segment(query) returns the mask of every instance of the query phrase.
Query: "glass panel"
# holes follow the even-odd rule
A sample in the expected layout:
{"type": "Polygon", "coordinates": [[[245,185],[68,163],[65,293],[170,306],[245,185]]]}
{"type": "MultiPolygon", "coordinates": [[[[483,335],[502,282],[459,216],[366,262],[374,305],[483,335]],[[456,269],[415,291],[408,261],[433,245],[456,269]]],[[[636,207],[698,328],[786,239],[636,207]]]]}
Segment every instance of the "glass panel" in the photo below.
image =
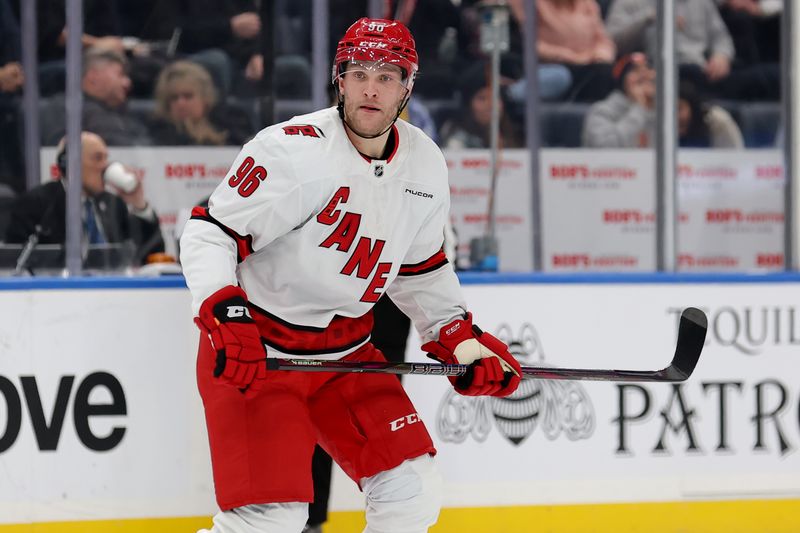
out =
{"type": "MultiPolygon", "coordinates": [[[[133,272],[155,260],[154,269],[174,270],[179,231],[193,206],[204,201],[225,176],[240,146],[265,126],[314,110],[311,98],[312,1],[275,1],[275,15],[266,12],[269,2],[212,3],[212,13],[188,0],[170,2],[122,0],[85,3],[84,130],[97,132],[102,140],[89,137],[85,169],[85,187],[100,221],[102,238],[85,236],[83,252],[92,270],[133,272]],[[117,250],[94,262],[92,250],[132,241],[134,253],[117,250]],[[113,186],[114,180],[142,183],[128,194],[113,186]],[[275,65],[264,64],[264,53],[274,41],[275,65]]],[[[541,235],[544,271],[650,271],[655,269],[654,88],[655,2],[646,0],[537,0],[537,42],[525,41],[523,0],[510,0],[508,42],[500,61],[501,110],[495,203],[500,270],[531,271],[534,230],[541,235]],[[542,228],[534,228],[531,174],[524,129],[526,105],[535,105],[539,118],[539,183],[542,228]],[[523,68],[524,46],[536,47],[538,101],[531,102],[531,87],[523,68]]],[[[678,176],[680,211],[678,265],[681,270],[769,270],[783,267],[783,175],[780,151],[780,2],[760,2],[760,12],[739,9],[737,3],[694,0],[676,3],[676,56],[680,65],[681,131],[678,176]]],[[[389,3],[385,15],[407,23],[416,39],[420,68],[411,100],[402,117],[421,128],[443,148],[451,173],[452,219],[460,268],[475,268],[470,241],[487,233],[492,179],[489,126],[491,115],[491,53],[485,32],[487,15],[476,0],[389,3]]],[[[12,211],[25,187],[21,129],[23,120],[19,82],[20,40],[18,3],[12,1],[11,22],[3,36],[0,147],[0,236],[17,247],[3,249],[2,272],[10,272],[38,222],[40,246],[63,241],[62,212],[39,200],[34,218],[12,224],[12,211]]],[[[58,0],[38,0],[41,180],[49,191],[60,177],[57,145],[64,133],[64,13],[58,0]]],[[[330,0],[328,58],[332,58],[339,38],[353,21],[367,13],[367,2],[330,0]]]]}
{"type": "Polygon", "coordinates": [[[506,12],[484,8],[480,2],[461,2],[458,24],[441,31],[439,63],[419,77],[422,96],[436,95],[435,114],[439,128],[440,144],[445,153],[450,171],[451,195],[451,217],[458,239],[458,266],[466,269],[512,271],[529,271],[533,269],[532,190],[530,166],[525,148],[524,113],[528,93],[523,66],[523,44],[513,4],[506,12]],[[499,72],[498,139],[499,152],[494,159],[491,153],[492,79],[494,71],[499,72]],[[490,226],[490,202],[494,202],[494,236],[490,226]],[[421,83],[432,69],[435,77],[427,86],[421,83]],[[497,65],[493,65],[493,51],[499,50],[497,65]]]}
{"type": "Polygon", "coordinates": [[[678,269],[682,271],[766,271],[783,269],[784,245],[784,184],[782,154],[779,149],[781,102],[780,36],[782,3],[754,1],[749,8],[739,2],[718,2],[720,8],[702,11],[691,2],[676,4],[677,27],[676,40],[680,76],[678,114],[680,150],[678,156],[678,184],[680,207],[678,269]]]}
{"type": "MultiPolygon", "coordinates": [[[[264,102],[279,99],[273,121],[310,110],[310,2],[275,1],[275,17],[266,11],[274,3],[255,0],[199,4],[186,0],[171,2],[120,0],[113,2],[84,2],[83,130],[82,207],[84,267],[91,272],[136,273],[151,271],[177,272],[177,227],[196,203],[204,201],[226,173],[238,149],[267,123],[264,102]],[[263,36],[275,36],[275,65],[264,62],[265,47],[273,42],[263,36]]],[[[19,60],[19,36],[5,31],[7,27],[17,28],[21,13],[12,10],[10,19],[4,15],[2,56],[3,80],[0,105],[3,121],[3,137],[0,176],[9,187],[0,190],[4,272],[12,272],[24,245],[35,243],[24,270],[37,274],[59,272],[64,238],[64,159],[58,146],[65,133],[65,17],[63,0],[39,0],[37,14],[41,139],[41,186],[13,200],[25,190],[20,134],[19,91],[5,75],[19,60]]]]}
{"type": "Polygon", "coordinates": [[[631,272],[655,270],[655,210],[656,74],[652,55],[648,53],[647,40],[655,38],[655,2],[635,2],[636,36],[629,28],[619,29],[619,10],[629,14],[622,2],[568,1],[546,0],[537,3],[537,48],[539,52],[539,80],[542,87],[540,174],[543,269],[549,272],[631,272]]]}
{"type": "MultiPolygon", "coordinates": [[[[655,132],[657,127],[654,106],[657,79],[650,68],[656,55],[655,1],[619,0],[613,2],[541,0],[537,2],[539,69],[542,99],[550,95],[547,69],[566,66],[571,77],[567,90],[550,102],[540,103],[542,149],[540,154],[544,267],[548,271],[630,271],[655,269],[655,132]]],[[[783,268],[783,180],[780,151],[774,149],[779,128],[780,98],[780,4],[763,2],[759,12],[738,7],[739,3],[696,0],[676,3],[675,45],[679,72],[678,131],[678,269],[686,271],[742,271],[783,268]]]]}

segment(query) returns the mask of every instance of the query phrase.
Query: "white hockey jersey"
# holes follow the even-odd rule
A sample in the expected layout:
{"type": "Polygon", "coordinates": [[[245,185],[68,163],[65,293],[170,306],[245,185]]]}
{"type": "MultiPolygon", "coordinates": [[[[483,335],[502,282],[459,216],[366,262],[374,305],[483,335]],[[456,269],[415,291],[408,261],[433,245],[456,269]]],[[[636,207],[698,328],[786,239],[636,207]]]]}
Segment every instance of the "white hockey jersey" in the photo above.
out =
{"type": "MultiPolygon", "coordinates": [[[[252,305],[276,322],[302,331],[326,328],[335,317],[362,317],[385,291],[411,319],[425,341],[437,338],[439,328],[464,313],[466,308],[455,272],[442,251],[443,229],[449,210],[449,190],[446,163],[439,148],[420,130],[401,120],[395,122],[395,151],[385,160],[371,160],[358,152],[347,137],[336,108],[329,108],[266,128],[242,148],[227,177],[211,196],[208,209],[196,208],[181,237],[181,262],[193,299],[193,310],[196,314],[203,300],[225,285],[241,285],[252,305]]],[[[328,356],[340,357],[358,347],[328,356]]]]}

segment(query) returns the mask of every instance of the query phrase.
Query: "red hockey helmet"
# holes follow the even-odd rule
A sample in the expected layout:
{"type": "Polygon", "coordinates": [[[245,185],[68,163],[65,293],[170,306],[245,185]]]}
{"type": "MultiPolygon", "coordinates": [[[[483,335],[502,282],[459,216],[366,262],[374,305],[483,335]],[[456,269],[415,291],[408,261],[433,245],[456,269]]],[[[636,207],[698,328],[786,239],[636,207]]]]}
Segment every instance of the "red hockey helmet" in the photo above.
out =
{"type": "Polygon", "coordinates": [[[332,82],[336,84],[336,79],[341,73],[344,65],[349,61],[375,61],[398,66],[404,71],[405,88],[411,91],[418,68],[418,58],[413,37],[407,27],[398,21],[382,19],[372,19],[364,17],[352,24],[338,44],[332,71],[332,82]]]}

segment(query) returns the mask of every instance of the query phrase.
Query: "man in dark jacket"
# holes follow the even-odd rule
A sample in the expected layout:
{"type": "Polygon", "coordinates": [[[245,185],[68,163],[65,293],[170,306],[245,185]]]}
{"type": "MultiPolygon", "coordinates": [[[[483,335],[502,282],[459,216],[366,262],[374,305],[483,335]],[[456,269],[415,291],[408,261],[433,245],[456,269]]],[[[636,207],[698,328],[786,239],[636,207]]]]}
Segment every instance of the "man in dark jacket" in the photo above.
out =
{"type": "MultiPolygon", "coordinates": [[[[95,133],[111,146],[136,146],[152,144],[146,125],[127,111],[128,94],[131,88],[131,81],[127,73],[127,61],[123,56],[111,50],[100,48],[90,48],[84,55],[83,64],[82,89],[84,96],[82,119],[83,129],[95,133]]],[[[66,126],[64,105],[53,106],[52,116],[45,116],[44,144],[52,145],[64,135],[66,126]]]]}
{"type": "MultiPolygon", "coordinates": [[[[129,194],[119,189],[115,195],[105,190],[104,173],[108,165],[108,153],[106,143],[96,134],[84,132],[82,136],[82,220],[84,228],[84,241],[88,244],[110,244],[132,242],[136,250],[132,261],[138,265],[145,261],[148,254],[164,251],[164,243],[157,216],[145,199],[141,182],[129,194]]],[[[26,243],[35,233],[40,244],[63,244],[66,239],[65,215],[66,211],[66,147],[62,139],[59,149],[57,162],[62,179],[42,184],[19,196],[13,208],[5,239],[7,243],[26,243]]]]}

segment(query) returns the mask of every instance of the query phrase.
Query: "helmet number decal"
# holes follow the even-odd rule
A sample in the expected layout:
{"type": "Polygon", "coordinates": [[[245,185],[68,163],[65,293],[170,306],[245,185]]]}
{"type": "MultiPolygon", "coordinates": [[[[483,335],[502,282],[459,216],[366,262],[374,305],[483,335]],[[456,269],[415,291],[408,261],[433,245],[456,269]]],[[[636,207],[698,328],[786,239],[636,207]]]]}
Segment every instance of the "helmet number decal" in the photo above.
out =
{"type": "Polygon", "coordinates": [[[370,21],[368,25],[368,31],[375,32],[384,32],[386,24],[382,22],[370,21]]]}
{"type": "Polygon", "coordinates": [[[228,183],[229,186],[236,189],[239,195],[246,198],[253,194],[255,191],[266,178],[268,174],[267,170],[263,166],[257,165],[252,157],[247,156],[240,165],[233,175],[229,178],[228,183]]]}

